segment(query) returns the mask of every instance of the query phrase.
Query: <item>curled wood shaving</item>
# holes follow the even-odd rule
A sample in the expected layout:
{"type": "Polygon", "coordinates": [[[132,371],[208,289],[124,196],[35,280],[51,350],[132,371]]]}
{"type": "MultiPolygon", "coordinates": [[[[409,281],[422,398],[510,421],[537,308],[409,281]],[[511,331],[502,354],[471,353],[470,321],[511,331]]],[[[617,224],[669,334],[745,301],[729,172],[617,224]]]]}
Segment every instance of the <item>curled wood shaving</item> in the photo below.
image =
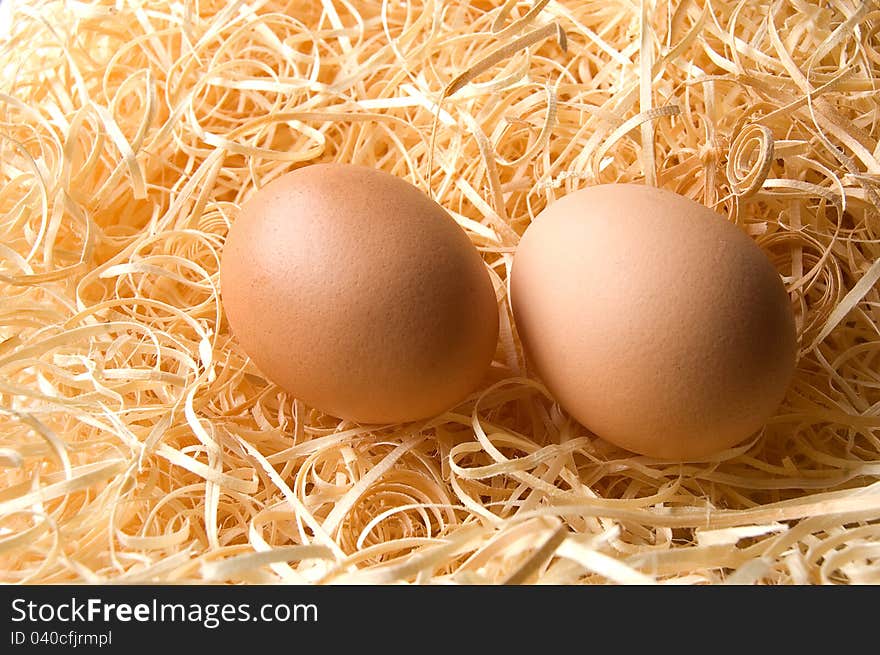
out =
{"type": "Polygon", "coordinates": [[[0,55],[0,554],[3,583],[108,582],[518,584],[876,584],[880,525],[880,184],[878,11],[872,2],[590,0],[341,2],[336,0],[223,2],[6,0],[0,55]],[[668,463],[622,452],[576,424],[529,374],[509,308],[509,274],[517,241],[544,206],[583,185],[616,181],[657,184],[712,206],[752,235],[781,273],[795,309],[801,347],[796,377],[779,411],[748,441],[703,461],[668,463]],[[322,414],[266,381],[231,337],[219,297],[218,270],[226,233],[251,193],[292,168],[319,161],[345,161],[379,168],[419,185],[447,209],[481,252],[498,294],[501,322],[498,351],[484,386],[447,413],[409,425],[359,426],[322,414]]]}

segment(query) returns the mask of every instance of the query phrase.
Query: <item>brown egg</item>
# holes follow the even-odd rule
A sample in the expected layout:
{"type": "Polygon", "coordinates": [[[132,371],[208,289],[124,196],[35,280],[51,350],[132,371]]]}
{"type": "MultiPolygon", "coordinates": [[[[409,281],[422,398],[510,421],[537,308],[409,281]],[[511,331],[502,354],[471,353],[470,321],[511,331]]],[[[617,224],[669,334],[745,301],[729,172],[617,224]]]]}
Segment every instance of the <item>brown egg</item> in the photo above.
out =
{"type": "Polygon", "coordinates": [[[518,246],[512,270],[511,291],[515,321],[530,364],[565,410],[598,436],[636,453],[672,460],[700,458],[735,445],[755,433],[778,408],[793,374],[796,356],[796,329],[789,299],[779,275],[763,252],[742,230],[709,208],[669,191],[635,184],[611,184],[582,189],[554,202],[535,219],[518,246]]]}
{"type": "Polygon", "coordinates": [[[298,169],[271,182],[248,199],[229,233],[221,263],[221,290],[225,311],[236,339],[264,375],[300,399],[332,415],[360,422],[377,423],[403,422],[433,416],[457,404],[479,385],[495,352],[498,330],[497,304],[493,286],[480,256],[465,233],[444,209],[408,182],[377,170],[353,165],[321,164],[298,169]]]}

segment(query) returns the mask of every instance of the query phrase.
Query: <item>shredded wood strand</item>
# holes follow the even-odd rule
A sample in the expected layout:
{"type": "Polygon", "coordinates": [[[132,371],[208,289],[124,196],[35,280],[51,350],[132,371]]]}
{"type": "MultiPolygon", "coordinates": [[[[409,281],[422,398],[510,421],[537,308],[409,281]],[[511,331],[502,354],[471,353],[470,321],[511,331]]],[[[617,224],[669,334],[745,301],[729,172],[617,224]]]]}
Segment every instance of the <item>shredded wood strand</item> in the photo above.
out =
{"type": "Polygon", "coordinates": [[[876,584],[880,534],[880,10],[875,2],[780,0],[647,0],[337,1],[5,0],[0,66],[0,581],[11,583],[107,582],[521,584],[876,584]],[[614,448],[571,420],[528,373],[509,307],[508,277],[517,240],[545,205],[582,186],[617,180],[657,184],[713,207],[754,237],[783,276],[796,312],[800,347],[796,377],[782,406],[753,439],[703,461],[664,463],[614,448]],[[442,416],[409,425],[360,426],[326,416],[267,382],[233,340],[220,303],[217,274],[225,237],[242,203],[256,190],[290,169],[326,160],[370,165],[413,182],[444,206],[478,246],[495,285],[502,317],[498,350],[487,385],[442,416]]]}

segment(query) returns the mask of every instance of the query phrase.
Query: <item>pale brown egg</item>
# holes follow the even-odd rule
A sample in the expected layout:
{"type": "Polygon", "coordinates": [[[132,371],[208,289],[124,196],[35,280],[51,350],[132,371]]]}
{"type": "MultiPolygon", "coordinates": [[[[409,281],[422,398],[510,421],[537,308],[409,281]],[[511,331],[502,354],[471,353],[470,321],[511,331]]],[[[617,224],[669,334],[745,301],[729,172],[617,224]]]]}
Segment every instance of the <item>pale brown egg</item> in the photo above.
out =
{"type": "Polygon", "coordinates": [[[321,164],[301,168],[269,183],[246,202],[225,243],[221,266],[221,295],[233,335],[265,376],[305,402],[335,416],[366,423],[396,423],[434,416],[460,402],[481,383],[494,354],[499,330],[495,289],[479,254],[463,230],[445,210],[409,182],[372,168],[341,164],[321,164]]]}
{"type": "Polygon", "coordinates": [[[780,277],[769,259],[747,234],[713,210],[670,191],[634,184],[605,184],[583,189],[555,201],[534,219],[517,248],[511,275],[512,304],[516,325],[530,365],[565,410],[597,435],[633,452],[670,460],[701,458],[737,444],[757,432],[778,407],[792,378],[796,357],[796,331],[790,301],[780,277]]]}

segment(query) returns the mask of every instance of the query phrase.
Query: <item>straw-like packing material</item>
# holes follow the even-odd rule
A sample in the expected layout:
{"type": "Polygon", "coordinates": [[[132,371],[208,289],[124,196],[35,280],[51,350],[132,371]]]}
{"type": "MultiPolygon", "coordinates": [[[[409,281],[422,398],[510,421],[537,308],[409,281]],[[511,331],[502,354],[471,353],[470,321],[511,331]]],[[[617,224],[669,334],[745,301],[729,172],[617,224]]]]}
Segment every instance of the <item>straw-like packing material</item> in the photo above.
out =
{"type": "Polygon", "coordinates": [[[874,2],[597,0],[518,2],[304,0],[276,1],[35,0],[18,2],[0,57],[0,565],[5,582],[109,581],[519,583],[879,583],[880,519],[880,146],[880,10],[874,2]],[[572,189],[610,180],[655,183],[718,209],[754,237],[781,271],[796,311],[801,346],[796,378],[781,409],[754,439],[707,461],[667,464],[617,450],[570,420],[529,376],[510,316],[506,281],[517,241],[537,212],[572,189]],[[496,284],[502,316],[495,380],[448,413],[415,425],[372,427],[341,423],[306,406],[263,379],[231,337],[218,297],[218,262],[229,226],[254,190],[297,165],[335,160],[379,167],[428,191],[459,221],[481,252],[496,284]]]}

